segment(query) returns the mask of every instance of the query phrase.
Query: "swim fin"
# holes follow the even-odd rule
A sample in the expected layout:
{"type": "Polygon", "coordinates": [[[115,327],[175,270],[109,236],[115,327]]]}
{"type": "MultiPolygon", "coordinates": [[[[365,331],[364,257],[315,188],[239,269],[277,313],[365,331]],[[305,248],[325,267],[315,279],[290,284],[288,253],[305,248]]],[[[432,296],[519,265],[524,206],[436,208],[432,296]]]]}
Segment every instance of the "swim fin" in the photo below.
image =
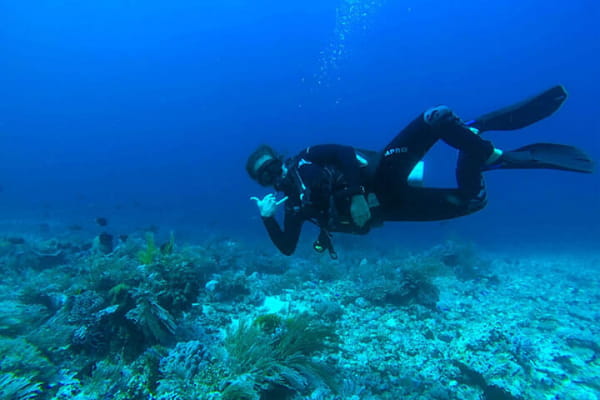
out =
{"type": "Polygon", "coordinates": [[[566,100],[568,95],[565,89],[562,85],[558,85],[528,99],[490,113],[485,114],[466,123],[467,126],[477,129],[481,133],[488,131],[495,130],[499,131],[519,129],[528,126],[545,118],[557,111],[566,100]]]}
{"type": "Polygon", "coordinates": [[[512,151],[505,151],[496,163],[482,167],[482,171],[486,171],[500,169],[551,169],[587,173],[592,173],[594,169],[594,163],[589,156],[579,149],[575,147],[566,145],[549,143],[535,143],[517,149],[512,151]]]}

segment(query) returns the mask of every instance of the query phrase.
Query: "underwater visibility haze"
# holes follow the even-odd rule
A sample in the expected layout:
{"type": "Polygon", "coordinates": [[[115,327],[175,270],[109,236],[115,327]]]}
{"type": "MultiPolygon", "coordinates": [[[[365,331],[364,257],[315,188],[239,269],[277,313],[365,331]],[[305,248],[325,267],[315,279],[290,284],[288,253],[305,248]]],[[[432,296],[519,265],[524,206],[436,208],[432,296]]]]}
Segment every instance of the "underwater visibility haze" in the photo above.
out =
{"type": "MultiPolygon", "coordinates": [[[[287,258],[272,244],[254,200],[274,191],[254,183],[245,170],[246,160],[259,145],[267,144],[288,158],[310,146],[333,143],[380,151],[410,122],[430,107],[447,104],[465,121],[525,99],[557,85],[564,85],[569,97],[556,113],[524,129],[486,133],[484,138],[505,151],[533,143],[561,143],[582,149],[593,161],[600,159],[598,96],[600,92],[600,5],[596,0],[416,1],[393,0],[217,1],[108,0],[100,2],[25,0],[0,3],[0,399],[532,399],[600,399],[600,274],[600,181],[597,170],[589,175],[555,170],[514,169],[485,172],[488,206],[468,216],[439,222],[388,222],[363,237],[333,233],[338,261],[312,250],[319,231],[306,223],[295,254],[287,258]]],[[[424,186],[455,187],[457,151],[441,141],[425,157],[424,186]]]]}

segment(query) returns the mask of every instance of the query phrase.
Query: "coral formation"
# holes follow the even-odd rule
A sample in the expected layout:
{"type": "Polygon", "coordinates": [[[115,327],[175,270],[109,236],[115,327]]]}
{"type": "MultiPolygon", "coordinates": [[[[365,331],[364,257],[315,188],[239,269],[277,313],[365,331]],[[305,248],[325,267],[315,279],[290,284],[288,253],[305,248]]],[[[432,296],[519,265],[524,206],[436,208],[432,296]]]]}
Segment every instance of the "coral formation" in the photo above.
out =
{"type": "Polygon", "coordinates": [[[176,244],[173,233],[158,247],[153,234],[132,235],[115,243],[111,251],[100,251],[89,242],[3,240],[0,244],[3,278],[0,299],[0,399],[80,400],[113,399],[144,400],[201,399],[369,399],[519,399],[543,397],[593,399],[599,390],[598,285],[593,262],[579,262],[579,274],[572,273],[573,260],[513,259],[481,254],[473,246],[449,241],[422,252],[386,253],[370,258],[349,249],[346,261],[333,261],[313,255],[291,259],[266,256],[263,251],[245,248],[241,243],[221,238],[194,245],[176,244]]]}

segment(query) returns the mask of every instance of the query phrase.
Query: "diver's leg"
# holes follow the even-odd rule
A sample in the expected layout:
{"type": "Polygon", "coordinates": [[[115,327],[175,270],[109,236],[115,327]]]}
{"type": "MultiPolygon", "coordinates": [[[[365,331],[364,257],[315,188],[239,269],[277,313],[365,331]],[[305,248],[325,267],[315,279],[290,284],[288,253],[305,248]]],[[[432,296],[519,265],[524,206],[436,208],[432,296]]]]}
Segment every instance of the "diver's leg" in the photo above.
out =
{"type": "Polygon", "coordinates": [[[494,147],[492,143],[483,139],[463,123],[452,110],[445,106],[439,106],[426,111],[423,119],[431,126],[433,131],[445,142],[460,151],[456,171],[456,177],[458,185],[458,192],[462,201],[467,202],[479,202],[485,199],[485,187],[482,172],[482,167],[498,160],[503,153],[494,147]]]}
{"type": "Polygon", "coordinates": [[[478,211],[484,208],[487,203],[485,196],[478,198],[474,198],[467,202],[461,200],[462,196],[461,192],[457,189],[427,188],[407,187],[404,192],[404,198],[400,201],[391,202],[382,201],[378,217],[384,221],[433,221],[451,219],[467,215],[478,211]]]}
{"type": "Polygon", "coordinates": [[[425,112],[423,116],[424,121],[430,126],[435,135],[451,146],[468,154],[474,161],[478,160],[481,165],[487,162],[494,151],[494,147],[491,142],[483,139],[463,123],[463,122],[451,109],[446,106],[440,106],[429,109],[425,112]]]}
{"type": "Polygon", "coordinates": [[[387,162],[398,163],[402,162],[406,164],[409,173],[418,161],[422,159],[427,151],[436,143],[439,138],[434,130],[428,125],[424,119],[423,114],[421,114],[395,136],[393,140],[384,148],[383,153],[382,162],[387,162]]]}
{"type": "Polygon", "coordinates": [[[463,203],[467,206],[474,203],[476,208],[478,203],[486,201],[487,195],[484,179],[482,173],[482,163],[480,158],[464,151],[460,150],[456,170],[456,179],[458,184],[457,195],[449,199],[450,201],[463,203]]]}
{"type": "Polygon", "coordinates": [[[379,166],[375,178],[375,189],[378,196],[390,202],[394,200],[401,201],[405,196],[405,191],[408,186],[407,179],[413,168],[439,139],[460,150],[463,155],[459,159],[457,170],[458,193],[464,202],[468,202],[479,195],[483,188],[483,182],[481,174],[481,167],[496,158],[495,148],[490,142],[483,139],[468,128],[452,110],[445,106],[438,106],[428,110],[415,119],[405,128],[384,148],[379,166]]]}
{"type": "Polygon", "coordinates": [[[386,198],[391,202],[395,200],[400,201],[403,197],[404,190],[408,185],[408,177],[415,166],[424,156],[427,151],[436,143],[439,138],[434,133],[430,126],[426,123],[421,114],[401,131],[381,152],[381,159],[378,165],[374,180],[375,190],[377,194],[381,199],[386,198]]]}

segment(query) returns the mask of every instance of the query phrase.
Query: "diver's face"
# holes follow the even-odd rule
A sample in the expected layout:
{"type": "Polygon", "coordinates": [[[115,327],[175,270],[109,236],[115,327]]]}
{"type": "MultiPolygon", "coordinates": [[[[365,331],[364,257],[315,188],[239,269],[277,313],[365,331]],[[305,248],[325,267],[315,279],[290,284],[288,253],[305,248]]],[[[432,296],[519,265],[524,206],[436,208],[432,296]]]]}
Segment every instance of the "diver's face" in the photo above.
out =
{"type": "Polygon", "coordinates": [[[282,166],[282,162],[278,159],[271,159],[266,161],[261,166],[257,172],[257,180],[260,185],[268,187],[270,186],[274,186],[278,180],[280,180],[283,174],[282,166]]]}

